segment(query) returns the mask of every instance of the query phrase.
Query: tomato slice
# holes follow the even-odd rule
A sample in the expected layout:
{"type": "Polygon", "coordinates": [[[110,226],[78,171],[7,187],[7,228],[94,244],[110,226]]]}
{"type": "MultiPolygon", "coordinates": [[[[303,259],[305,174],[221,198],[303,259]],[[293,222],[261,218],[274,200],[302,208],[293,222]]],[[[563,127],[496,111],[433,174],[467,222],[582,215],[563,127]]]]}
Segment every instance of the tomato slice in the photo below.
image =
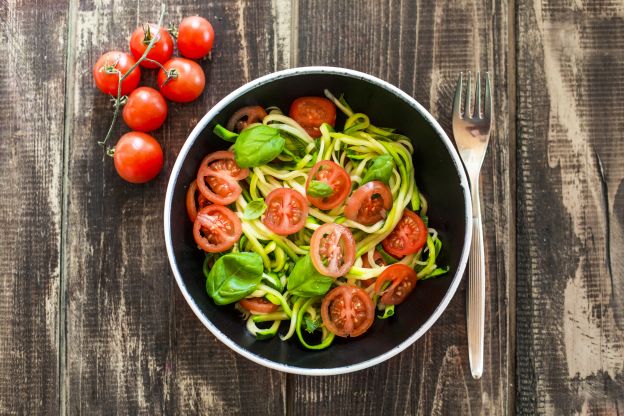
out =
{"type": "Polygon", "coordinates": [[[393,204],[393,198],[389,187],[381,181],[371,181],[358,188],[349,198],[345,206],[344,213],[345,217],[364,225],[371,225],[381,220],[386,218],[388,212],[391,208],[393,204]]]}
{"type": "MultiPolygon", "coordinates": [[[[387,264],[385,260],[381,254],[375,249],[373,256],[374,263],[378,266],[386,266],[387,264]]],[[[371,279],[362,280],[360,281],[363,287],[368,287],[375,283],[376,278],[369,278],[371,279]]],[[[368,259],[368,253],[361,256],[364,268],[370,268],[372,267],[368,259]]]]}
{"type": "Polygon", "coordinates": [[[242,233],[242,227],[241,222],[234,212],[224,206],[216,205],[210,205],[201,209],[197,214],[193,229],[194,237],[196,242],[201,249],[207,252],[216,253],[225,251],[232,247],[239,239],[242,233]]]}
{"type": "Polygon", "coordinates": [[[197,196],[197,183],[194,179],[189,186],[187,192],[186,199],[186,203],[187,213],[191,222],[194,222],[197,216],[198,209],[201,209],[211,204],[211,202],[207,199],[200,192],[197,196]]]}
{"type": "Polygon", "coordinates": [[[312,181],[320,181],[325,183],[332,187],[333,192],[330,196],[324,197],[313,197],[307,194],[307,199],[316,207],[323,210],[327,210],[332,209],[340,205],[347,197],[351,190],[351,179],[347,172],[339,165],[332,161],[325,160],[315,164],[309,172],[306,187],[307,191],[312,181]]]}
{"type": "Polygon", "coordinates": [[[200,166],[197,177],[197,185],[199,190],[204,197],[215,204],[226,205],[234,202],[243,191],[237,181],[244,179],[249,175],[249,170],[241,168],[235,162],[233,152],[227,151],[217,151],[206,156],[203,160],[200,166]]]}
{"type": "Polygon", "coordinates": [[[386,305],[396,305],[402,303],[415,288],[417,281],[417,274],[412,268],[404,264],[398,263],[392,265],[382,272],[375,284],[375,292],[381,296],[381,302],[386,305]],[[382,289],[385,282],[391,282],[390,286],[384,290],[382,289]]]}
{"type": "Polygon", "coordinates": [[[234,113],[230,118],[226,125],[226,128],[231,131],[239,132],[246,128],[249,125],[253,123],[261,122],[267,115],[266,111],[260,106],[247,106],[241,108],[234,113]]]}
{"type": "Polygon", "coordinates": [[[273,312],[279,307],[266,299],[262,297],[255,297],[253,298],[245,298],[240,300],[239,302],[242,307],[255,314],[265,314],[273,312]]]}
{"type": "Polygon", "coordinates": [[[266,197],[265,200],[267,207],[263,222],[270,230],[280,235],[290,235],[302,229],[305,225],[308,214],[308,204],[304,197],[298,192],[292,189],[286,188],[280,188],[272,190],[266,197]]]}
{"type": "Polygon", "coordinates": [[[325,276],[336,277],[344,276],[352,266],[355,260],[355,242],[351,231],[342,225],[331,223],[326,223],[314,231],[310,243],[310,250],[312,262],[317,271],[325,276]]]}
{"type": "Polygon", "coordinates": [[[322,97],[309,96],[311,97],[301,97],[294,100],[290,107],[289,116],[299,123],[308,133],[312,137],[316,138],[322,136],[319,127],[324,123],[330,124],[333,128],[335,126],[336,116],[336,107],[331,101],[322,97]]]}
{"type": "Polygon", "coordinates": [[[395,257],[400,258],[406,255],[417,253],[425,245],[428,233],[427,228],[421,218],[415,213],[406,209],[398,223],[394,229],[382,242],[382,246],[386,252],[395,257]]]}
{"type": "Polygon", "coordinates": [[[324,298],[321,307],[321,314],[323,323],[327,329],[336,335],[342,337],[356,337],[364,333],[372,326],[374,319],[374,305],[370,297],[363,289],[350,285],[342,285],[331,290],[324,298]]]}

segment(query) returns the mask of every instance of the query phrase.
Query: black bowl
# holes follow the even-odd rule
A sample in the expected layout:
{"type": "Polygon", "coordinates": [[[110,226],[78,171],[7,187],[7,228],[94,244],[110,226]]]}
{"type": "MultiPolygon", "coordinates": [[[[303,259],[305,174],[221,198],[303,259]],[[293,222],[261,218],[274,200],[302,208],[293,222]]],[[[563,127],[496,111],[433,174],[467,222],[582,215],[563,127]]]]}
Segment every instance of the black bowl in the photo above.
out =
{"type": "Polygon", "coordinates": [[[189,135],[176,161],[169,181],[165,203],[164,224],[167,251],[175,278],[190,307],[209,330],[221,341],[240,354],[264,366],[287,372],[312,375],[339,374],[359,370],[379,363],[401,352],[425,333],[443,312],[458,287],[466,264],[471,236],[471,211],[468,183],[458,155],[447,135],[431,115],[412,98],[397,88],[377,78],[356,71],[329,67],[309,67],[286,70],[268,75],[246,84],[223,99],[207,113],[189,135]],[[258,341],[248,333],[239,313],[232,307],[216,306],[206,293],[202,266],[203,254],[197,248],[185,208],[185,197],[188,184],[194,179],[201,160],[209,152],[227,148],[228,144],[215,136],[212,131],[217,123],[225,124],[234,110],[246,105],[277,106],[287,111],[291,102],[297,97],[311,95],[323,96],[324,88],[338,95],[343,94],[354,110],[367,114],[375,125],[393,127],[413,140],[415,150],[414,161],[417,183],[429,202],[428,220],[439,232],[444,245],[439,264],[450,266],[450,272],[444,277],[420,283],[407,301],[397,307],[395,318],[377,321],[366,334],[355,339],[338,339],[326,350],[311,351],[302,347],[297,340],[282,342],[278,337],[268,340],[258,341]]]}

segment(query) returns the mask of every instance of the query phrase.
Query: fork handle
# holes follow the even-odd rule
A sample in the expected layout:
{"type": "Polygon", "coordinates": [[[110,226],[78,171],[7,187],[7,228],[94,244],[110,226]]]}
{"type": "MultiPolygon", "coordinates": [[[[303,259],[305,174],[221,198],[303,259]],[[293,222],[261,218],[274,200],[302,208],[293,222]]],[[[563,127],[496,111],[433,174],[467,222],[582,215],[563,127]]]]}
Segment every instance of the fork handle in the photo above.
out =
{"type": "Polygon", "coordinates": [[[479,379],[483,372],[484,340],[485,302],[485,262],[482,225],[479,198],[478,183],[478,179],[473,182],[472,192],[473,212],[473,225],[471,247],[469,257],[469,262],[468,273],[469,277],[467,297],[467,322],[468,344],[469,359],[472,375],[474,379],[479,379]]]}

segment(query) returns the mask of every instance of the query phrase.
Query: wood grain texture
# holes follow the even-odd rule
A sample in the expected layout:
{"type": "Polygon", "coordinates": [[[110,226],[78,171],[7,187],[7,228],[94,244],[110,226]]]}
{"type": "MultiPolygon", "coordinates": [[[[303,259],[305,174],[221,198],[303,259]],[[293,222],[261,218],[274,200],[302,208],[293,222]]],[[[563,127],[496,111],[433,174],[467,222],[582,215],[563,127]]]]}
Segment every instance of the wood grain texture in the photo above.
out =
{"type": "Polygon", "coordinates": [[[523,0],[518,2],[518,312],[517,375],[518,379],[517,414],[567,414],[618,415],[624,412],[624,245],[624,145],[621,134],[624,123],[624,4],[620,1],[555,1],[523,0]]]}
{"type": "Polygon", "coordinates": [[[473,381],[468,367],[465,319],[465,284],[459,291],[439,321],[412,347],[384,364],[350,375],[322,378],[290,376],[288,386],[292,414],[506,414],[513,397],[508,381],[510,360],[508,312],[509,283],[513,278],[513,195],[510,191],[510,150],[513,146],[513,136],[508,136],[508,29],[507,2],[440,1],[436,2],[405,1],[345,2],[301,0],[299,4],[299,65],[323,64],[348,67],[375,75],[400,87],[429,109],[450,134],[452,97],[459,72],[479,69],[492,71],[495,95],[496,121],[491,144],[482,173],[482,185],[488,272],[485,365],[486,370],[482,381],[473,381]]]}
{"type": "MultiPolygon", "coordinates": [[[[207,77],[207,90],[198,101],[186,105],[170,104],[168,119],[163,128],[153,133],[163,146],[166,160],[162,175],[147,185],[130,185],[117,177],[111,160],[105,158],[96,143],[103,137],[111,119],[110,100],[95,90],[89,70],[100,54],[109,49],[126,49],[130,32],[143,21],[157,21],[159,4],[124,1],[81,2],[76,16],[74,45],[76,54],[71,66],[75,80],[69,112],[71,131],[69,146],[69,187],[67,269],[67,411],[71,414],[279,414],[285,411],[285,376],[256,365],[232,352],[214,338],[193,314],[182,298],[171,274],[164,247],[162,208],[168,176],[178,151],[192,128],[215,102],[243,83],[287,64],[279,46],[284,36],[282,28],[275,29],[272,3],[221,0],[208,3],[168,3],[169,11],[166,22],[178,21],[184,16],[198,14],[211,19],[217,36],[212,57],[201,62],[207,77]]],[[[154,85],[154,73],[143,76],[147,85],[154,85]]],[[[115,139],[127,130],[121,122],[114,135],[115,139]]]]}
{"type": "Polygon", "coordinates": [[[2,53],[3,74],[0,78],[0,163],[2,169],[2,184],[0,188],[0,228],[4,232],[0,244],[0,362],[0,414],[53,414],[58,412],[58,357],[61,224],[61,192],[63,149],[63,97],[65,86],[65,67],[67,3],[60,1],[43,8],[36,2],[8,1],[0,2],[0,49],[2,53]],[[38,30],[46,27],[45,37],[38,30]]]}

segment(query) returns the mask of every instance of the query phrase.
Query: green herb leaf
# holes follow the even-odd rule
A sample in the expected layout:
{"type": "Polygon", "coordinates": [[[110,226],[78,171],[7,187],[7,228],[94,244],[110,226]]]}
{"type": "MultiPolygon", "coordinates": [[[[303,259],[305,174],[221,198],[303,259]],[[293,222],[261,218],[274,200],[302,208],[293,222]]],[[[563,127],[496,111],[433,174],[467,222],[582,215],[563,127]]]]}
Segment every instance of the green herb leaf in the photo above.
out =
{"type": "Polygon", "coordinates": [[[213,130],[214,133],[220,138],[226,141],[234,143],[239,135],[238,134],[228,130],[226,128],[219,124],[217,124],[213,130]]]}
{"type": "Polygon", "coordinates": [[[435,269],[429,274],[425,276],[419,277],[419,280],[423,280],[422,281],[431,279],[445,274],[449,271],[449,267],[448,266],[440,268],[441,267],[439,267],[435,269]]]}
{"type": "Polygon", "coordinates": [[[233,147],[236,163],[243,168],[255,167],[263,165],[275,159],[284,149],[285,141],[277,129],[263,125],[258,125],[242,131],[238,137],[233,147]]]}
{"type": "Polygon", "coordinates": [[[317,316],[316,319],[312,319],[306,315],[304,318],[305,329],[308,333],[312,333],[318,329],[319,329],[321,324],[322,324],[322,320],[320,316],[317,316]]]}
{"type": "Polygon", "coordinates": [[[333,188],[327,183],[322,181],[312,180],[310,184],[306,190],[306,194],[314,198],[323,198],[331,196],[334,192],[333,188]]]}
{"type": "Polygon", "coordinates": [[[330,288],[333,282],[332,278],[321,274],[315,269],[312,263],[310,255],[306,254],[297,261],[288,279],[287,287],[289,292],[295,296],[306,297],[311,297],[325,294],[330,288]]]}
{"type": "Polygon", "coordinates": [[[245,208],[243,214],[243,219],[248,220],[254,220],[260,217],[265,211],[267,207],[266,202],[262,199],[258,199],[250,202],[245,208]]]}
{"type": "Polygon", "coordinates": [[[373,159],[373,162],[364,175],[361,185],[373,181],[380,181],[388,184],[394,167],[394,162],[392,156],[388,155],[382,155],[373,159]]]}
{"type": "Polygon", "coordinates": [[[378,315],[378,318],[381,319],[386,319],[394,315],[395,313],[395,305],[389,305],[385,307],[383,315],[378,315]]]}
{"type": "MultiPolygon", "coordinates": [[[[232,253],[226,254],[218,258],[207,275],[206,284],[206,289],[208,294],[218,306],[236,302],[252,293],[260,282],[262,278],[263,266],[262,258],[256,253],[243,252],[239,253],[232,253]]],[[[206,273],[206,267],[203,272],[206,273]]]]}

